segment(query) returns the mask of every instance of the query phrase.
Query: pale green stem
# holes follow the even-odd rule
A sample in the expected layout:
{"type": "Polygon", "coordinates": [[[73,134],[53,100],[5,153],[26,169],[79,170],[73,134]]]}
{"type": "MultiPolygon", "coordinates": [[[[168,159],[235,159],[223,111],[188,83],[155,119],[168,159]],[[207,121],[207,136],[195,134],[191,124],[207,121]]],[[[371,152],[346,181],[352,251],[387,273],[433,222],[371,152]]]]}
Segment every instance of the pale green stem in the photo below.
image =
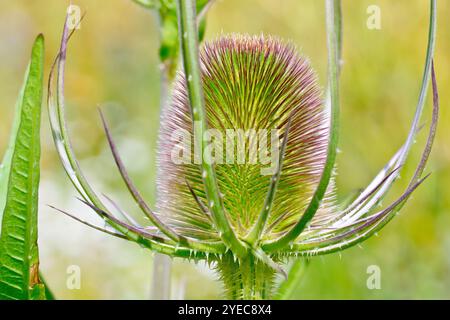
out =
{"type": "Polygon", "coordinates": [[[192,115],[194,123],[194,137],[195,145],[199,147],[199,154],[201,158],[201,163],[202,177],[209,208],[212,214],[217,229],[224,243],[238,256],[243,257],[247,255],[247,248],[236,236],[225,214],[222,198],[219,191],[215,170],[211,160],[211,155],[202,153],[207,146],[207,141],[203,138],[204,133],[207,129],[207,118],[204,99],[199,59],[198,38],[195,3],[193,0],[177,0],[180,41],[181,45],[183,62],[192,115]]]}
{"type": "MultiPolygon", "coordinates": [[[[172,262],[170,257],[162,254],[156,253],[153,260],[153,267],[151,287],[151,300],[170,300],[171,276],[172,262]]],[[[168,100],[168,94],[169,78],[167,69],[167,66],[162,63],[160,78],[160,111],[162,111],[166,104],[168,100]]]]}
{"type": "Polygon", "coordinates": [[[153,275],[151,287],[151,300],[170,300],[171,276],[171,268],[172,264],[171,259],[169,256],[161,254],[155,254],[153,261],[153,275]]]}
{"type": "Polygon", "coordinates": [[[296,259],[293,263],[289,272],[288,279],[282,282],[278,290],[276,298],[279,300],[286,300],[292,298],[295,291],[299,286],[303,279],[307,268],[309,264],[309,260],[305,259],[296,259]]]}

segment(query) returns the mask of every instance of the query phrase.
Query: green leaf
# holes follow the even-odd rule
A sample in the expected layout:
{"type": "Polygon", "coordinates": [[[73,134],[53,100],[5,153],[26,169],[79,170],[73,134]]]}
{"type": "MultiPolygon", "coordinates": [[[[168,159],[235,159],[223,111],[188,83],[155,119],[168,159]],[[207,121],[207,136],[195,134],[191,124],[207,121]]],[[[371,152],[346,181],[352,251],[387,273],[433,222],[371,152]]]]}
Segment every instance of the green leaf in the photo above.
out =
{"type": "MultiPolygon", "coordinates": [[[[16,137],[20,122],[20,114],[21,110],[24,91],[25,87],[25,83],[29,73],[29,65],[28,67],[25,76],[24,84],[21,90],[15,106],[16,111],[12,125],[10,139],[2,161],[0,164],[0,222],[2,217],[6,202],[8,184],[10,172],[11,164],[12,157],[14,149],[16,137]]],[[[1,227],[0,229],[0,236],[1,234],[1,227]]]]}
{"type": "Polygon", "coordinates": [[[34,44],[30,63],[24,88],[21,94],[17,110],[15,126],[11,138],[13,143],[7,153],[4,165],[3,174],[8,173],[6,192],[7,194],[3,213],[2,230],[0,238],[0,299],[45,299],[45,289],[39,278],[39,263],[37,239],[37,227],[38,193],[40,173],[39,163],[40,159],[40,125],[43,81],[44,55],[44,36],[39,35],[34,44]]]}

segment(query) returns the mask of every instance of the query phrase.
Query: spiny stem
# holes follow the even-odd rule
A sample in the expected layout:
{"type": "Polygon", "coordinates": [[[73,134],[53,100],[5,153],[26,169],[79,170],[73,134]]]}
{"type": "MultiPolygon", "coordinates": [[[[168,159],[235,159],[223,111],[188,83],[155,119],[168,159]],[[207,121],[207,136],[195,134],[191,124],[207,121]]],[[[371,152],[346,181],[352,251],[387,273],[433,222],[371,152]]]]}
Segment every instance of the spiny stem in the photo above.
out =
{"type": "Polygon", "coordinates": [[[196,16],[195,1],[191,0],[177,0],[177,6],[179,26],[180,41],[181,45],[183,62],[189,98],[194,125],[194,138],[196,145],[201,147],[198,151],[202,157],[201,162],[202,177],[208,202],[208,206],[212,214],[214,221],[224,243],[237,255],[242,257],[247,255],[247,249],[243,243],[237,238],[225,214],[223,203],[219,190],[215,171],[211,159],[211,155],[207,154],[203,155],[203,151],[207,146],[207,141],[202,137],[207,128],[207,120],[200,67],[198,47],[198,34],[196,24],[196,16]]]}
{"type": "Polygon", "coordinates": [[[217,262],[217,270],[224,285],[225,293],[227,299],[238,300],[252,300],[271,299],[272,297],[275,279],[275,271],[252,255],[249,255],[245,258],[236,260],[230,252],[220,257],[217,262]]]}

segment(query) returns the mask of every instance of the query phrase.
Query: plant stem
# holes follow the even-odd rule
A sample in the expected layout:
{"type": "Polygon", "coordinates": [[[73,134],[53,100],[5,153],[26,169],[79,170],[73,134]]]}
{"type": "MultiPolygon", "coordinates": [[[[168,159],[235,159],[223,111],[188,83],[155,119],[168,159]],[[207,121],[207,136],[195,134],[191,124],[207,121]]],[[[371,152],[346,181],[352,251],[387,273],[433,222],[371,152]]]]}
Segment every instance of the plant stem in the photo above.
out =
{"type": "MultiPolygon", "coordinates": [[[[156,253],[153,260],[153,269],[151,285],[151,300],[169,300],[170,298],[171,279],[172,263],[171,259],[167,256],[163,254],[156,253]]],[[[162,111],[168,102],[169,98],[169,91],[168,93],[169,84],[172,80],[169,74],[169,68],[163,61],[162,63],[160,73],[160,113],[162,111]]]]}
{"type": "Polygon", "coordinates": [[[221,260],[218,261],[217,270],[224,285],[225,293],[227,299],[235,300],[239,299],[246,300],[252,300],[271,299],[273,293],[275,276],[276,272],[264,263],[258,260],[254,256],[249,255],[239,261],[230,253],[223,255],[221,260]]]}
{"type": "Polygon", "coordinates": [[[151,286],[151,300],[170,300],[171,276],[171,260],[169,256],[162,254],[155,254],[153,261],[153,274],[151,286]]]}
{"type": "Polygon", "coordinates": [[[208,202],[208,206],[212,214],[217,229],[224,243],[239,257],[245,257],[248,252],[246,247],[236,236],[225,214],[222,198],[220,194],[217,182],[215,170],[211,160],[211,155],[202,153],[209,143],[203,138],[204,133],[207,129],[207,116],[205,106],[200,68],[198,44],[198,34],[197,30],[195,1],[191,0],[177,0],[177,4],[179,27],[179,32],[183,62],[192,115],[194,124],[194,135],[195,145],[201,148],[194,152],[200,155],[201,166],[203,182],[208,202]]]}
{"type": "Polygon", "coordinates": [[[277,300],[285,300],[290,299],[295,291],[299,286],[299,285],[304,278],[305,272],[309,264],[309,260],[305,259],[298,259],[294,261],[294,262],[289,272],[288,279],[281,283],[277,293],[277,300]]]}

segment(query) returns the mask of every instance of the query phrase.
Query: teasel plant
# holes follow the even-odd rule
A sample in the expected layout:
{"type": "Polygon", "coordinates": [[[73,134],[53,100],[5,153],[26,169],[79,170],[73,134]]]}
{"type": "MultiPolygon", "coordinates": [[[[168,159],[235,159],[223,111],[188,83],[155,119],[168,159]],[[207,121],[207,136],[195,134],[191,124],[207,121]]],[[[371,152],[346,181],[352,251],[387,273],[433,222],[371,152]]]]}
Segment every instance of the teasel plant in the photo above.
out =
{"type": "MultiPolygon", "coordinates": [[[[339,124],[339,80],[342,43],[341,4],[339,0],[325,0],[328,56],[328,82],[324,100],[316,76],[308,60],[298,55],[293,45],[269,36],[225,35],[199,48],[194,0],[177,0],[178,31],[184,72],[179,72],[169,101],[162,112],[158,151],[157,203],[155,211],[147,205],[127,172],[104,116],[101,117],[112,154],[125,184],[136,204],[149,221],[148,225],[140,225],[112,199],[98,196],[81,170],[71,145],[65,115],[64,92],[64,78],[69,30],[65,25],[59,53],[49,79],[48,105],[54,140],[65,170],[80,195],[80,200],[105,221],[105,227],[92,224],[62,210],[58,210],[74,219],[110,235],[134,242],[155,252],[178,258],[205,262],[215,268],[223,284],[226,299],[268,299],[282,296],[276,289],[277,278],[286,278],[280,290],[285,291],[303,273],[299,263],[316,256],[334,253],[358,245],[382,229],[399,211],[427,177],[423,173],[431,151],[438,121],[439,105],[433,62],[436,28],[436,0],[430,0],[430,21],[425,64],[420,92],[412,123],[405,142],[355,200],[343,207],[337,204],[335,182],[339,124]],[[280,134],[273,176],[261,174],[262,164],[214,163],[214,155],[206,152],[211,146],[211,139],[206,138],[209,128],[224,134],[228,129],[277,129],[280,134]],[[383,207],[381,202],[399,177],[421,126],[421,120],[430,81],[433,93],[433,112],[427,140],[415,172],[403,193],[393,202],[383,207]],[[181,129],[194,139],[180,149],[192,156],[191,147],[199,149],[202,161],[176,164],[172,158],[174,148],[178,147],[171,134],[181,129]],[[284,270],[290,260],[295,262],[288,276],[284,270]]],[[[246,135],[245,157],[251,157],[252,139],[246,135]]]]}

